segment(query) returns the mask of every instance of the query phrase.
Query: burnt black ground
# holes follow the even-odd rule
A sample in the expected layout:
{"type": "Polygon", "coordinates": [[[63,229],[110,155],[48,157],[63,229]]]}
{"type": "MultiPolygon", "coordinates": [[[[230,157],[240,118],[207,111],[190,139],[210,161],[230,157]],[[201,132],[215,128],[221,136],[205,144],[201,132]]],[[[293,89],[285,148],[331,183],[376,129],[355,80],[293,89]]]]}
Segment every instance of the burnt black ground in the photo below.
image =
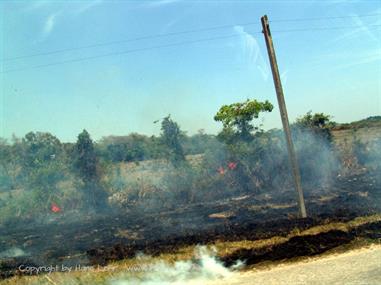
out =
{"type": "MultiPolygon", "coordinates": [[[[228,241],[239,240],[256,240],[277,235],[285,236],[296,227],[301,230],[330,221],[347,221],[356,217],[380,212],[380,187],[374,183],[374,177],[362,174],[356,176],[339,178],[327,189],[311,189],[307,191],[306,202],[309,218],[297,219],[297,206],[294,199],[296,195],[292,189],[278,193],[272,192],[272,199],[263,199],[258,195],[249,195],[240,199],[232,199],[181,206],[177,209],[161,211],[140,208],[107,215],[70,217],[70,223],[65,216],[46,223],[31,223],[19,222],[12,225],[4,225],[0,227],[0,252],[15,247],[23,250],[27,254],[19,257],[8,257],[0,258],[0,277],[5,278],[19,273],[17,269],[20,264],[37,266],[56,265],[84,265],[105,264],[110,261],[133,256],[138,252],[154,255],[188,245],[205,244],[218,240],[228,241]],[[213,218],[208,215],[223,212],[232,213],[226,218],[213,218]],[[121,231],[128,232],[128,235],[119,235],[121,231]],[[274,205],[282,205],[285,207],[274,207],[274,205]],[[322,200],[321,197],[330,197],[322,200]]],[[[319,248],[328,249],[344,243],[348,243],[356,237],[367,232],[369,238],[380,238],[380,224],[371,224],[370,229],[362,229],[349,233],[337,231],[329,233],[321,239],[311,237],[292,239],[286,244],[269,252],[240,252],[225,259],[226,265],[239,257],[254,263],[260,260],[276,260],[290,257],[288,252],[294,252],[298,255],[309,255],[321,252],[319,248]],[[309,245],[316,249],[311,252],[306,251],[309,245]]]]}
{"type": "Polygon", "coordinates": [[[259,263],[263,261],[277,261],[302,256],[313,256],[327,251],[341,245],[350,243],[352,241],[356,238],[361,237],[371,239],[381,239],[381,221],[360,226],[348,232],[337,230],[333,230],[313,235],[298,236],[290,238],[287,242],[266,248],[256,249],[240,249],[222,259],[222,260],[226,266],[230,266],[234,264],[239,260],[244,261],[246,265],[251,265],[259,263]]]}

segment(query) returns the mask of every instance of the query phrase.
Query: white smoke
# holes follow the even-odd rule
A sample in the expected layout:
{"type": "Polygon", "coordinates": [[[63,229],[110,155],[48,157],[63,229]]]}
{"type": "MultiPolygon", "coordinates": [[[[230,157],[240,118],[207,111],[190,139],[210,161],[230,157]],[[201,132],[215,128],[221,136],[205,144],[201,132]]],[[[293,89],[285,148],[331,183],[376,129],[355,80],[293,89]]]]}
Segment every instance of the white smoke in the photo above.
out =
{"type": "MultiPolygon", "coordinates": [[[[142,276],[136,277],[132,277],[126,276],[120,279],[111,281],[111,285],[125,285],[129,284],[144,285],[180,285],[205,284],[210,281],[218,279],[222,279],[230,277],[233,272],[229,269],[223,266],[221,262],[217,260],[215,250],[210,250],[203,246],[196,249],[194,257],[192,260],[182,261],[178,261],[173,264],[171,264],[161,261],[149,266],[149,270],[146,270],[142,276]]],[[[234,270],[244,265],[240,262],[233,266],[234,270]]]]}
{"type": "Polygon", "coordinates": [[[4,251],[0,252],[0,258],[8,258],[19,257],[27,255],[28,254],[21,249],[17,247],[13,247],[4,251]]]}

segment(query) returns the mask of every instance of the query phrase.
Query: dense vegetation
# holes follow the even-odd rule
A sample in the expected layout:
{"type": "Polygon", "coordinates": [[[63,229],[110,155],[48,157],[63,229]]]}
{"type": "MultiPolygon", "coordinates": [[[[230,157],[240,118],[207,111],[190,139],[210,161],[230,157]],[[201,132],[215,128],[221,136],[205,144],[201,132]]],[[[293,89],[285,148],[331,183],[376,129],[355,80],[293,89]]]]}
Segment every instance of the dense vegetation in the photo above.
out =
{"type": "MultiPolygon", "coordinates": [[[[140,206],[144,208],[171,207],[186,203],[219,199],[247,193],[271,191],[291,188],[292,184],[283,132],[279,130],[264,131],[255,122],[262,112],[272,112],[273,107],[270,102],[247,101],[221,107],[214,119],[222,123],[223,128],[217,136],[205,134],[201,129],[196,135],[188,136],[170,116],[161,119],[161,135],[151,137],[135,133],[125,136],[108,136],[95,143],[86,129],[79,134],[76,143],[63,143],[50,133],[30,132],[21,139],[14,137],[10,143],[3,139],[0,142],[0,221],[12,218],[33,218],[53,212],[64,211],[102,211],[120,207],[140,206]],[[137,167],[141,164],[140,173],[148,173],[143,177],[136,177],[128,163],[132,163],[137,167]]],[[[292,127],[294,139],[300,165],[303,184],[307,187],[328,184],[337,174],[340,168],[340,162],[332,142],[331,130],[335,125],[329,116],[321,113],[312,114],[310,112],[296,120],[292,127]]],[[[355,151],[359,163],[379,170],[379,161],[372,153],[380,154],[380,141],[369,144],[357,143],[355,151]]]]}

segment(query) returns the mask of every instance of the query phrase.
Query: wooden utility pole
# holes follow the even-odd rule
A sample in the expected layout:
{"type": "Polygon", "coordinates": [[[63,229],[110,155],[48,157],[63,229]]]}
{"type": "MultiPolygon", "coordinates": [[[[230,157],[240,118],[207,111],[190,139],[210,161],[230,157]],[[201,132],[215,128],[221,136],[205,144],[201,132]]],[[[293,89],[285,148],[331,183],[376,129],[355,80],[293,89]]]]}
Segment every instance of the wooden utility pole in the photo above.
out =
{"type": "Polygon", "coordinates": [[[292,140],[286,106],[280,77],[274,48],[272,39],[268,19],[266,14],[261,19],[265,40],[269,57],[273,78],[277,96],[281,117],[284,131],[287,143],[288,152],[296,189],[298,194],[298,198],[300,214],[302,218],[307,217],[305,206],[304,197],[301,184],[301,179],[297,160],[294,147],[292,140]]]}

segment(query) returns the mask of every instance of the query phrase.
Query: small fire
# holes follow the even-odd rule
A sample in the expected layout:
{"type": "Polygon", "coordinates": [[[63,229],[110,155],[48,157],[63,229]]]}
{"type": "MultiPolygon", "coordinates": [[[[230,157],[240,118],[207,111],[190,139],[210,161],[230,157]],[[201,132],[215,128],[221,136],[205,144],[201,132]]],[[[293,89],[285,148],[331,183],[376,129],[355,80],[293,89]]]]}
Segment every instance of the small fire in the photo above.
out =
{"type": "Polygon", "coordinates": [[[218,168],[218,170],[219,174],[224,175],[225,174],[225,170],[222,166],[218,168]]]}
{"type": "Polygon", "coordinates": [[[61,211],[61,209],[57,204],[53,203],[52,203],[51,207],[51,211],[55,213],[57,213],[61,211]]]}
{"type": "Polygon", "coordinates": [[[237,167],[237,163],[235,162],[229,162],[228,164],[228,168],[231,170],[233,170],[237,167]]]}

